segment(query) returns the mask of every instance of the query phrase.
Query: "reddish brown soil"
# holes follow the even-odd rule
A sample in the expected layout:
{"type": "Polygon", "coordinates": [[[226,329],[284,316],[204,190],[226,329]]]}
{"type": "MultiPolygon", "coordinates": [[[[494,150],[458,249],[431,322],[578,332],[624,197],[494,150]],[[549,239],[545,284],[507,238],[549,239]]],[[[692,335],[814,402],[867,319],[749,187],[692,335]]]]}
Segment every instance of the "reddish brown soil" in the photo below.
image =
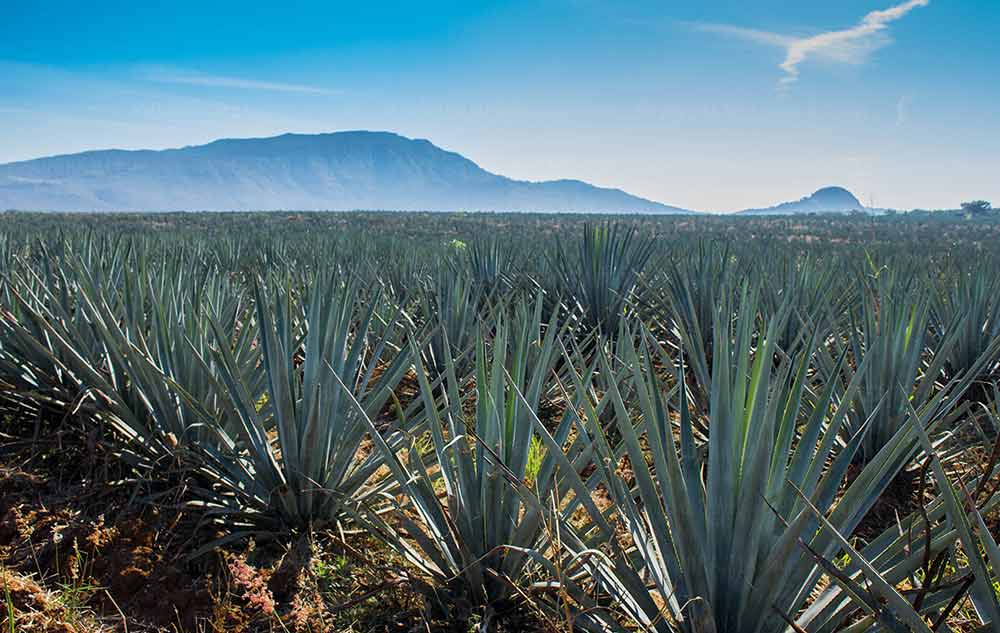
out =
{"type": "Polygon", "coordinates": [[[351,536],[345,544],[336,534],[320,533],[296,537],[284,536],[267,544],[241,541],[193,558],[191,554],[222,535],[205,528],[199,516],[181,509],[190,496],[183,477],[166,473],[161,481],[137,485],[119,461],[105,453],[101,443],[72,432],[33,433],[28,429],[14,429],[5,421],[0,438],[0,622],[7,631],[5,587],[10,593],[18,633],[90,633],[96,631],[199,633],[286,631],[300,633],[335,631],[449,631],[450,625],[426,603],[426,585],[386,550],[363,536],[351,536]],[[46,438],[21,441],[19,437],[46,438]]]}

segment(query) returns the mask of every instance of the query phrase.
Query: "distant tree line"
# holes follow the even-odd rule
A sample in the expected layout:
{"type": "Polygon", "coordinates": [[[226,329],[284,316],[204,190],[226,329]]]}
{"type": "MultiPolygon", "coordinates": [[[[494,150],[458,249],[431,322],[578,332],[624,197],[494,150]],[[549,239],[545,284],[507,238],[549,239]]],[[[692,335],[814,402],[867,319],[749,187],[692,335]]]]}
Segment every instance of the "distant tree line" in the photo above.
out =
{"type": "Polygon", "coordinates": [[[990,202],[985,200],[973,200],[975,201],[964,202],[960,205],[963,212],[974,215],[989,213],[993,210],[990,202]]]}

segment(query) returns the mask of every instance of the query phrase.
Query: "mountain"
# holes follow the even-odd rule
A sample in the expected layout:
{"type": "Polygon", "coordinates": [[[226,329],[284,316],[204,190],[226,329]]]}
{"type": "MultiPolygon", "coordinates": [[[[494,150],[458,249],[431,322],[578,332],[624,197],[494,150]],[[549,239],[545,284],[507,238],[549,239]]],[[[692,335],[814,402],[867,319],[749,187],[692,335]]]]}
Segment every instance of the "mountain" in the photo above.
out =
{"type": "Polygon", "coordinates": [[[268,138],[219,140],[205,145],[157,151],[98,150],[0,165],[0,209],[72,211],[277,210],[329,210],[382,209],[389,210],[692,213],[617,190],[598,187],[576,180],[534,182],[514,180],[487,171],[457,153],[446,151],[425,140],[411,139],[388,132],[357,131],[310,135],[289,134],[268,138]]]}
{"type": "Polygon", "coordinates": [[[782,203],[766,209],[749,209],[738,212],[745,214],[774,215],[808,214],[813,213],[844,213],[854,211],[864,211],[865,207],[852,193],[841,187],[832,186],[820,189],[811,195],[803,198],[798,201],[782,203]]]}

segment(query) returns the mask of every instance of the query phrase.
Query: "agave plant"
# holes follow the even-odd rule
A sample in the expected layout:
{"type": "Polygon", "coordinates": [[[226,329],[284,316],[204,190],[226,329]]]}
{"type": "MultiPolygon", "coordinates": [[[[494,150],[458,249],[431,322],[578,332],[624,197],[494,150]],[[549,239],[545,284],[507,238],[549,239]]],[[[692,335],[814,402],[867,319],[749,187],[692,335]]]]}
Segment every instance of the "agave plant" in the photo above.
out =
{"type": "MultiPolygon", "coordinates": [[[[1000,337],[1000,307],[997,302],[1000,295],[1000,278],[995,275],[993,269],[984,264],[970,270],[961,270],[947,279],[945,288],[938,293],[932,309],[932,331],[938,346],[950,340],[952,345],[944,351],[947,357],[947,372],[949,376],[967,375],[976,367],[978,362],[996,338],[1000,337]]],[[[987,380],[995,371],[996,358],[979,368],[983,375],[987,380]]]]}
{"type": "Polygon", "coordinates": [[[423,290],[421,301],[422,316],[427,319],[430,332],[430,344],[427,350],[429,367],[439,373],[443,371],[449,361],[454,362],[465,357],[473,346],[479,326],[480,308],[486,296],[469,277],[450,266],[444,266],[423,290]]]}
{"type": "Polygon", "coordinates": [[[846,277],[844,268],[838,268],[836,262],[829,262],[806,256],[801,258],[782,258],[757,262],[761,284],[762,312],[767,315],[776,315],[782,309],[790,309],[790,313],[774,344],[781,350],[790,350],[814,334],[818,340],[823,340],[839,323],[837,316],[854,300],[849,283],[846,288],[841,280],[846,277]]]}
{"type": "Polygon", "coordinates": [[[707,402],[712,353],[713,327],[716,313],[723,302],[729,302],[735,288],[732,257],[727,246],[717,246],[700,241],[697,251],[689,255],[680,263],[672,262],[663,284],[665,295],[653,309],[664,315],[659,318],[661,328],[668,331],[678,353],[683,355],[690,369],[691,395],[703,403],[707,402]]]}
{"type": "Polygon", "coordinates": [[[376,278],[385,291],[399,304],[404,304],[413,294],[413,290],[420,282],[426,272],[426,264],[411,254],[407,257],[393,257],[386,260],[376,260],[373,265],[379,267],[370,274],[376,278]]]}
{"type": "MultiPolygon", "coordinates": [[[[82,413],[109,423],[124,441],[129,453],[154,460],[172,456],[175,445],[194,439],[203,418],[187,406],[172,384],[182,380],[202,404],[208,405],[220,396],[190,349],[208,344],[208,319],[213,310],[231,334],[244,313],[239,293],[232,292],[224,280],[199,272],[190,272],[174,260],[154,270],[133,260],[126,267],[115,257],[109,267],[79,258],[53,262],[43,283],[36,279],[15,277],[10,284],[16,301],[4,318],[5,342],[0,367],[16,391],[38,406],[54,408],[63,414],[82,413]],[[199,287],[198,294],[185,292],[188,287],[199,287]]],[[[249,336],[233,336],[233,355],[240,360],[247,381],[256,370],[249,336]]]]}
{"type": "Polygon", "coordinates": [[[549,581],[560,581],[564,590],[584,605],[592,603],[570,574],[581,543],[566,520],[578,504],[570,501],[560,465],[580,472],[588,464],[591,446],[581,438],[572,439],[572,402],[554,422],[552,436],[559,449],[545,449],[537,440],[536,425],[542,401],[554,394],[553,370],[559,341],[566,331],[555,315],[543,322],[541,297],[530,307],[520,304],[511,318],[499,317],[492,340],[477,336],[474,389],[467,389],[468,379],[456,374],[454,363],[449,363],[441,393],[432,384],[426,371],[419,372],[426,424],[418,427],[427,431],[430,447],[425,454],[419,450],[420,442],[414,441],[402,456],[385,443],[381,451],[407,499],[395,517],[403,528],[402,533],[370,516],[374,529],[390,544],[482,616],[478,630],[489,631],[496,612],[511,600],[551,588],[549,581]]]}
{"type": "Polygon", "coordinates": [[[894,270],[883,268],[874,271],[872,278],[860,291],[860,315],[852,320],[845,347],[835,336],[830,350],[819,355],[821,372],[827,382],[845,387],[848,375],[834,368],[835,359],[847,349],[854,359],[865,359],[866,370],[862,374],[861,385],[853,397],[852,409],[845,427],[846,435],[851,436],[865,428],[865,438],[856,458],[860,464],[873,458],[907,422],[910,405],[933,420],[949,414],[956,418],[962,411],[955,406],[978,376],[980,370],[1000,353],[1000,341],[994,340],[966,373],[948,379],[944,374],[944,368],[961,330],[956,329],[939,343],[932,354],[926,340],[930,310],[930,303],[924,287],[897,276],[894,270]],[[937,414],[928,413],[933,408],[938,408],[937,414]]]}
{"type": "Polygon", "coordinates": [[[583,238],[575,254],[558,241],[555,256],[549,261],[560,282],[561,298],[581,315],[585,329],[598,329],[608,337],[618,333],[620,323],[626,313],[640,276],[652,255],[655,243],[652,239],[639,237],[635,229],[616,224],[585,225],[583,238]]]}
{"type": "MultiPolygon", "coordinates": [[[[399,354],[398,332],[392,318],[380,323],[379,296],[364,297],[354,283],[319,277],[309,289],[309,305],[297,310],[290,291],[274,290],[270,296],[263,285],[256,286],[257,338],[265,378],[263,391],[256,391],[245,379],[225,331],[216,327],[216,344],[210,358],[200,357],[206,367],[214,361],[219,385],[224,385],[228,403],[221,409],[228,417],[211,426],[217,440],[202,445],[212,490],[201,491],[214,513],[239,519],[249,519],[273,529],[328,525],[351,516],[393,484],[388,478],[375,476],[382,462],[379,453],[362,451],[370,430],[367,417],[377,418],[387,406],[409,363],[406,354],[399,354]]],[[[214,420],[213,412],[206,412],[207,419],[214,420]]]]}
{"type": "MultiPolygon", "coordinates": [[[[840,535],[851,533],[888,484],[916,453],[918,440],[910,426],[900,431],[843,491],[843,481],[865,436],[861,431],[842,444],[839,433],[846,422],[850,397],[860,386],[864,365],[849,385],[846,399],[837,400],[833,387],[811,394],[807,382],[813,346],[808,345],[774,369],[774,341],[783,323],[771,320],[755,346],[753,293],[744,295],[735,324],[723,312],[716,315],[710,404],[707,411],[693,410],[684,389],[675,389],[676,407],[670,406],[652,364],[663,352],[647,333],[640,348],[631,348],[626,364],[634,368],[628,385],[636,392],[634,408],[626,402],[614,381],[605,386],[615,414],[613,430],[622,438],[619,446],[598,422],[595,412],[584,409],[583,426],[595,443],[595,459],[634,550],[618,550],[620,537],[599,513],[591,518],[614,536],[606,544],[614,554],[596,581],[646,631],[783,631],[818,590],[825,568],[821,565],[844,550],[840,535]],[[628,456],[634,483],[614,470],[622,451],[628,456]],[[699,443],[694,417],[707,418],[708,445],[699,443]],[[652,596],[646,582],[652,582],[657,599],[652,596]]],[[[888,542],[881,572],[888,572],[905,545],[888,542]]],[[[843,622],[852,611],[837,603],[841,610],[827,616],[828,621],[843,622]]],[[[903,619],[913,615],[901,608],[903,619]]]]}
{"type": "Polygon", "coordinates": [[[510,245],[504,243],[497,239],[486,239],[473,241],[467,251],[467,263],[471,277],[483,293],[487,295],[512,288],[514,284],[515,263],[514,258],[514,252],[510,245]]]}

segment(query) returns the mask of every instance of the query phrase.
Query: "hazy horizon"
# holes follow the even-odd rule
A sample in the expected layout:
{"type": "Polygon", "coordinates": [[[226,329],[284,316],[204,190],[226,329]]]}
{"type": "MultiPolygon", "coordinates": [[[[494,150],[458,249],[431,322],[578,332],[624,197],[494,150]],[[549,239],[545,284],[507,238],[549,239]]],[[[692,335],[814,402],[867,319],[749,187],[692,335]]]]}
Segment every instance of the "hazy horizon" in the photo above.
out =
{"type": "Polygon", "coordinates": [[[369,8],[302,2],[245,10],[238,3],[178,3],[169,14],[129,3],[107,2],[102,13],[77,3],[55,2],[39,6],[15,0],[0,29],[0,163],[95,149],[158,149],[202,144],[217,139],[362,129],[393,131],[464,155],[491,172],[522,180],[578,179],[680,207],[713,211],[766,207],[832,185],[847,187],[867,205],[892,208],[952,208],[969,198],[1000,199],[996,73],[1000,52],[989,45],[1000,22],[1000,8],[966,0],[849,1],[830,6],[788,6],[772,1],[736,6],[718,1],[684,8],[641,2],[625,8],[597,0],[561,0],[557,2],[396,5],[369,8]]]}

